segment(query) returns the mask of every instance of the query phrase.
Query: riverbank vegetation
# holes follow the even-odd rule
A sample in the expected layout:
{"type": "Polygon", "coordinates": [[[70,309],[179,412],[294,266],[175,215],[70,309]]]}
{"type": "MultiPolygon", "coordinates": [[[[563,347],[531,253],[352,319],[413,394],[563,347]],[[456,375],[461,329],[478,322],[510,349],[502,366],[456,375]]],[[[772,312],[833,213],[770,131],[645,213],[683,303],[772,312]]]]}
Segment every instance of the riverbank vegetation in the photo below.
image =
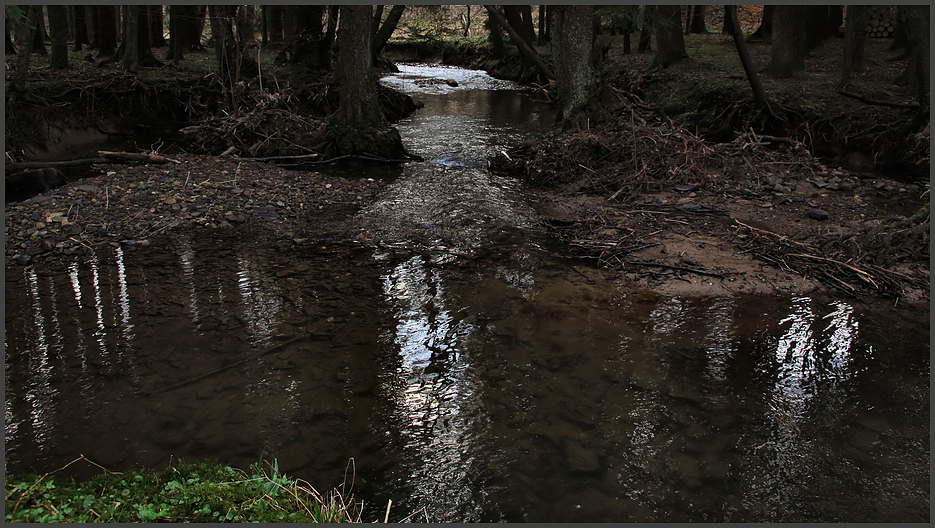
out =
{"type": "MultiPolygon", "coordinates": [[[[159,470],[137,470],[118,473],[107,471],[83,483],[49,474],[8,475],[5,484],[5,522],[124,523],[146,522],[319,523],[360,522],[360,509],[351,497],[344,497],[337,489],[322,495],[304,480],[292,478],[279,472],[278,461],[254,463],[247,471],[207,462],[174,464],[159,470]]],[[[82,457],[72,462],[88,461],[82,457]]]]}

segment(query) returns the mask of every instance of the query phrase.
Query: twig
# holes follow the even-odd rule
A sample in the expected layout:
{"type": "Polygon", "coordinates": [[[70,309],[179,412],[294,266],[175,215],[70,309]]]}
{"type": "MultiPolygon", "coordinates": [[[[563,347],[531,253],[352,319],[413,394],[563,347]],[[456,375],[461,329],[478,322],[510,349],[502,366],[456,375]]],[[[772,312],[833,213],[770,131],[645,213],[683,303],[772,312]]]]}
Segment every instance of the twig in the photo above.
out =
{"type": "Polygon", "coordinates": [[[660,263],[643,261],[629,261],[624,264],[630,264],[644,266],[662,267],[663,268],[685,271],[697,274],[722,278],[732,274],[737,274],[741,272],[729,272],[717,273],[691,268],[660,263]]]}
{"type": "Polygon", "coordinates": [[[849,92],[845,90],[840,90],[838,93],[843,96],[853,98],[870,105],[883,106],[895,108],[912,109],[918,109],[922,107],[917,103],[904,103],[884,101],[870,98],[862,95],[849,92]]]}

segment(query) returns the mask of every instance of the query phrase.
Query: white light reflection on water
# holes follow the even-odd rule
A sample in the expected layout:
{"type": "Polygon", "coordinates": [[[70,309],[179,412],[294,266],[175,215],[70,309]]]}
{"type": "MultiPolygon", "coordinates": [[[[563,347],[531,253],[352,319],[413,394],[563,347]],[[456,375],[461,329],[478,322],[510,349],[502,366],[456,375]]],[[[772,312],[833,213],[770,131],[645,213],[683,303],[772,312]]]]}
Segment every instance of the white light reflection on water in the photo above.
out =
{"type": "Polygon", "coordinates": [[[30,378],[26,385],[25,398],[30,407],[29,413],[33,436],[33,441],[38,449],[42,451],[49,449],[55,421],[54,416],[54,399],[57,391],[51,387],[52,369],[49,359],[49,345],[45,335],[46,331],[36,271],[30,269],[26,269],[26,278],[32,301],[33,315],[34,344],[28,352],[29,356],[29,370],[30,378]]]}
{"type": "Polygon", "coordinates": [[[446,306],[446,292],[441,274],[437,269],[428,270],[423,256],[415,256],[396,267],[385,276],[383,291],[390,304],[396,308],[397,323],[392,339],[399,348],[399,362],[395,373],[389,377],[385,389],[394,403],[392,425],[404,439],[405,450],[409,452],[406,458],[414,463],[408,480],[416,487],[410,493],[418,507],[424,506],[429,518],[444,519],[446,505],[467,503],[471,496],[471,482],[464,471],[472,465],[474,459],[469,455],[471,439],[467,431],[469,423],[465,415],[466,407],[472,404],[474,391],[473,382],[465,376],[466,366],[462,350],[466,339],[475,330],[472,324],[456,320],[446,306]]]}
{"type": "Polygon", "coordinates": [[[200,312],[197,299],[194,266],[193,262],[195,258],[195,254],[190,237],[187,233],[179,237],[179,256],[185,278],[188,283],[192,321],[197,324],[200,312]]]}
{"type": "Polygon", "coordinates": [[[734,323],[733,314],[735,306],[735,301],[732,297],[724,296],[715,299],[707,311],[707,332],[704,343],[707,359],[707,373],[714,380],[718,382],[726,382],[728,378],[727,371],[737,350],[736,336],[737,332],[734,323]]]}
{"type": "Polygon", "coordinates": [[[261,268],[256,262],[245,256],[238,256],[238,269],[237,273],[238,289],[241,295],[244,319],[248,326],[249,331],[256,346],[265,346],[269,340],[276,332],[281,322],[281,314],[283,307],[282,300],[273,286],[274,282],[265,278],[261,268]]]}

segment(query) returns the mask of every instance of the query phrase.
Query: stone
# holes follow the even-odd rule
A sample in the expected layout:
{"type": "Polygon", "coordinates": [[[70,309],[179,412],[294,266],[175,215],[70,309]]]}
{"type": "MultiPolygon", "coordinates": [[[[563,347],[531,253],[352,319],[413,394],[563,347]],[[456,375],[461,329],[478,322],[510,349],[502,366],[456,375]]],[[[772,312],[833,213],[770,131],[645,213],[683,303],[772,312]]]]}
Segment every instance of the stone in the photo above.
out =
{"type": "Polygon", "coordinates": [[[807,217],[817,220],[825,220],[829,217],[828,213],[820,209],[814,208],[810,208],[807,213],[807,217]]]}
{"type": "Polygon", "coordinates": [[[601,467],[597,453],[592,449],[586,448],[575,441],[570,439],[565,442],[565,448],[564,453],[571,473],[592,474],[600,472],[601,467]]]}

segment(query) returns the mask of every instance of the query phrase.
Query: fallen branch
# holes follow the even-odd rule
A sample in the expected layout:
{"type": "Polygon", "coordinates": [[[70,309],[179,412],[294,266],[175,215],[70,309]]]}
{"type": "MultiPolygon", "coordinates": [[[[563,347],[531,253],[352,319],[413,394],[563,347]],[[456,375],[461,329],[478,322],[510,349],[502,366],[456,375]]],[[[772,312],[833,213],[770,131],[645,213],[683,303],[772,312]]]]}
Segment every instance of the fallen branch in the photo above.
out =
{"type": "Polygon", "coordinates": [[[125,161],[137,161],[141,162],[162,164],[170,162],[177,163],[180,161],[153,154],[122,152],[98,151],[98,155],[104,158],[125,161]]]}
{"type": "Polygon", "coordinates": [[[917,103],[904,103],[885,101],[870,98],[862,95],[849,92],[845,90],[840,90],[838,93],[843,96],[853,98],[870,105],[883,106],[895,108],[912,109],[919,109],[922,107],[917,103]]]}

